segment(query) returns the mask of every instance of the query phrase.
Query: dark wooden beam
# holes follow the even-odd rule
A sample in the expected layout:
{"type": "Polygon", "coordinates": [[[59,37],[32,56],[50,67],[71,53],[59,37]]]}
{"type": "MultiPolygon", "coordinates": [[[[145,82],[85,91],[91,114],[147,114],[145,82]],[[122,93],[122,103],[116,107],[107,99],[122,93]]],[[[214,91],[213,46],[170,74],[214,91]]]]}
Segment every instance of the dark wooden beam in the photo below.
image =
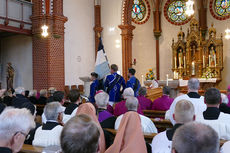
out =
{"type": "Polygon", "coordinates": [[[94,30],[95,32],[95,58],[96,60],[97,53],[99,42],[99,37],[100,37],[103,30],[103,28],[101,26],[101,6],[99,5],[95,5],[94,8],[95,24],[94,30]]]}
{"type": "Polygon", "coordinates": [[[154,6],[155,10],[153,11],[154,19],[154,35],[156,39],[156,70],[157,80],[161,79],[160,78],[160,53],[159,42],[159,38],[161,35],[162,30],[161,27],[161,10],[160,12],[161,5],[161,1],[159,0],[154,0],[154,6]]]}
{"type": "Polygon", "coordinates": [[[207,30],[207,9],[208,5],[207,0],[197,0],[198,7],[199,19],[199,24],[202,34],[204,40],[205,38],[205,37],[207,30]]]}

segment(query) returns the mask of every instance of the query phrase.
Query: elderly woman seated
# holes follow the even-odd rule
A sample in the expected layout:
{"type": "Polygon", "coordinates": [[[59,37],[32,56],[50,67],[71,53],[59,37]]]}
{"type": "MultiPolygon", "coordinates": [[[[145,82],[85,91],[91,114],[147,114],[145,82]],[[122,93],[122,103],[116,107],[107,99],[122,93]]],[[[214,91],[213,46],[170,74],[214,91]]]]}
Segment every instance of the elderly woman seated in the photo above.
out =
{"type": "Polygon", "coordinates": [[[98,108],[97,110],[98,114],[98,119],[103,129],[104,128],[114,128],[114,126],[116,119],[107,109],[108,102],[109,100],[109,96],[106,92],[102,91],[98,91],[100,92],[96,94],[95,98],[96,104],[98,108]]]}
{"type": "Polygon", "coordinates": [[[55,145],[60,146],[60,138],[61,132],[63,128],[62,123],[63,114],[63,110],[61,104],[58,102],[53,102],[47,104],[44,109],[44,113],[47,120],[46,124],[44,124],[36,130],[34,138],[33,143],[34,146],[38,146],[45,147],[55,145]]]}
{"type": "Polygon", "coordinates": [[[109,99],[109,95],[106,93],[102,91],[100,92],[97,94],[96,94],[95,98],[96,104],[98,108],[98,118],[99,122],[101,122],[113,116],[110,112],[107,111],[107,107],[109,99]]]}

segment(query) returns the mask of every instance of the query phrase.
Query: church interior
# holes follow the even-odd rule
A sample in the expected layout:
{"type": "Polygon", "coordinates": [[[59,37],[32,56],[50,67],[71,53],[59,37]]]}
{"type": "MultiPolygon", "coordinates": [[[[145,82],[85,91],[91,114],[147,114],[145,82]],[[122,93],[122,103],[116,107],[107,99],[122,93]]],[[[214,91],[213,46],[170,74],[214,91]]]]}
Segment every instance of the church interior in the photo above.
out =
{"type": "MultiPolygon", "coordinates": [[[[143,0],[143,6],[145,10],[142,15],[141,19],[132,17],[131,4],[128,2],[120,0],[94,0],[62,1],[49,5],[50,13],[46,14],[45,6],[36,3],[36,1],[30,2],[25,1],[15,2],[9,1],[6,8],[6,0],[1,0],[1,17],[0,21],[1,29],[1,87],[6,89],[6,73],[7,63],[11,62],[15,70],[15,77],[14,79],[15,87],[22,86],[28,89],[41,89],[50,86],[55,86],[61,89],[66,85],[76,85],[83,84],[79,77],[87,76],[94,71],[95,62],[98,43],[98,34],[100,32],[109,64],[117,64],[122,75],[126,75],[128,67],[133,67],[137,71],[136,76],[140,81],[145,74],[153,68],[156,80],[166,80],[167,73],[170,80],[174,78],[175,53],[172,47],[177,41],[179,32],[182,31],[184,35],[184,42],[193,41],[187,39],[191,21],[197,20],[198,28],[197,38],[202,32],[202,39],[209,40],[209,28],[215,28],[215,39],[221,39],[221,59],[221,80],[217,87],[225,90],[230,83],[228,79],[230,75],[228,68],[229,47],[228,42],[229,40],[225,38],[229,23],[228,12],[222,16],[215,12],[214,4],[214,0],[195,1],[194,6],[194,16],[181,19],[175,14],[169,14],[168,9],[170,5],[171,9],[179,4],[174,3],[172,4],[165,0],[158,1],[154,0],[143,0]],[[45,24],[49,27],[48,31],[49,35],[47,38],[39,37],[42,31],[41,27],[45,24]],[[55,18],[48,18],[57,15],[61,17],[60,22],[54,22],[55,18]],[[57,73],[60,76],[57,82],[48,79],[56,76],[57,73]],[[128,37],[127,42],[124,42],[124,37],[128,37]],[[49,53],[46,57],[42,56],[48,52],[49,53]],[[39,10],[32,10],[32,6],[39,10]],[[43,17],[37,20],[38,16],[43,17]],[[49,63],[43,63],[44,60],[49,63]]],[[[204,43],[198,45],[199,41],[195,40],[197,51],[203,52],[204,43]]],[[[207,65],[209,53],[200,55],[205,56],[207,65]]],[[[197,77],[202,78],[203,71],[197,77]]],[[[183,11],[184,7],[178,6],[183,11]]],[[[188,72],[192,68],[186,68],[188,72]]],[[[198,68],[194,70],[198,72],[198,68]]],[[[199,60],[203,61],[202,57],[199,60]]]]}
{"type": "MultiPolygon", "coordinates": [[[[5,108],[9,106],[15,107],[14,114],[21,112],[15,108],[32,108],[24,104],[27,100],[31,102],[36,101],[33,106],[38,114],[34,113],[35,121],[40,123],[41,127],[37,127],[33,134],[33,143],[24,144],[17,152],[23,153],[32,152],[38,153],[43,151],[47,144],[38,135],[45,135],[42,131],[49,129],[48,124],[54,119],[49,119],[47,113],[49,109],[57,107],[57,118],[53,127],[59,135],[57,143],[65,153],[72,153],[63,135],[74,135],[78,130],[67,130],[72,123],[80,124],[87,121],[87,125],[92,124],[97,131],[91,130],[89,135],[97,134],[98,140],[97,153],[161,153],[171,152],[186,153],[178,151],[174,138],[181,137],[176,142],[182,141],[183,124],[194,127],[194,131],[191,130],[191,136],[200,135],[212,136],[213,141],[200,142],[204,146],[209,145],[218,148],[223,147],[221,153],[230,153],[230,127],[229,123],[230,117],[230,69],[228,70],[230,63],[230,0],[0,0],[0,115],[4,96],[11,97],[10,104],[3,104],[5,109],[0,117],[0,121],[5,124],[4,116],[11,112],[5,108]],[[125,129],[133,130],[133,137],[140,138],[140,142],[131,142],[135,146],[131,149],[124,136],[131,134],[125,129]],[[159,133],[164,131],[167,138],[168,149],[164,152],[164,149],[156,150],[157,146],[162,147],[159,133]],[[113,117],[113,129],[104,125],[100,119],[108,115],[113,117]],[[212,120],[226,122],[224,131],[218,131],[219,124],[213,124],[212,120]],[[110,145],[106,137],[109,132],[114,138],[110,145]],[[29,95],[35,99],[23,99],[26,89],[29,95]],[[115,151],[117,147],[126,147],[126,152],[115,151]],[[45,103],[37,103],[44,94],[46,98],[45,103]],[[97,71],[105,73],[108,67],[108,73],[102,77],[97,71]],[[105,99],[106,106],[98,104],[105,99]],[[199,128],[204,129],[204,133],[197,132],[199,128]],[[180,119],[189,114],[191,118],[180,119]],[[104,83],[100,89],[100,80],[104,83]],[[16,95],[11,94],[13,88],[16,95]],[[134,130],[131,125],[138,126],[134,130]],[[85,113],[89,116],[80,116],[85,113]],[[75,115],[80,117],[74,120],[75,115]],[[23,97],[17,97],[17,93],[23,97]],[[104,67],[97,68],[103,64],[104,67]],[[165,100],[167,104],[162,105],[165,100]],[[55,93],[58,98],[55,100],[55,93]],[[223,102],[225,98],[228,102],[223,102]],[[9,95],[5,94],[10,91],[9,95]],[[17,103],[22,100],[21,104],[17,103]]],[[[2,146],[2,128],[0,124],[0,151],[6,146],[2,146]]],[[[26,142],[29,133],[18,132],[25,137],[26,142]]],[[[14,146],[8,147],[15,152],[14,146]]],[[[197,142],[192,142],[194,149],[197,142]]],[[[204,151],[199,153],[209,153],[204,151]]]]}

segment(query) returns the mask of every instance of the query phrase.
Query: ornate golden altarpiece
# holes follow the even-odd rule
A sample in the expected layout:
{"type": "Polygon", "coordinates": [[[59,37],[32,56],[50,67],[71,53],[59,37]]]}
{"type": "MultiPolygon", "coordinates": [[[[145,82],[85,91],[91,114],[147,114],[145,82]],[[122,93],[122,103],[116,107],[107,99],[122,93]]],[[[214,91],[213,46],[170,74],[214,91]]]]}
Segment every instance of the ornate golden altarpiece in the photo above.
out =
{"type": "Polygon", "coordinates": [[[204,39],[198,25],[198,21],[194,17],[190,22],[190,27],[187,32],[187,36],[185,39],[185,35],[181,28],[178,34],[178,41],[176,42],[172,41],[173,60],[173,64],[172,70],[174,74],[174,79],[188,79],[192,77],[203,78],[216,78],[217,82],[221,82],[221,72],[223,69],[223,46],[222,33],[220,38],[216,38],[216,30],[213,26],[213,23],[210,29],[209,27],[208,34],[208,39],[204,39]]]}

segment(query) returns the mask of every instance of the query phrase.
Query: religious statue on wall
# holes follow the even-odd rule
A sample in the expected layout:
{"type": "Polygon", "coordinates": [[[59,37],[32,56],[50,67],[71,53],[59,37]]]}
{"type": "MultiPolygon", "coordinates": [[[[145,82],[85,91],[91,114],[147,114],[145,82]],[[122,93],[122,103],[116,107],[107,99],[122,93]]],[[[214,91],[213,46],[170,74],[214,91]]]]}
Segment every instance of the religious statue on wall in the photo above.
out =
{"type": "Polygon", "coordinates": [[[183,68],[184,63],[183,58],[183,50],[180,48],[178,51],[178,56],[179,68],[183,68]]]}
{"type": "Polygon", "coordinates": [[[192,45],[191,50],[192,50],[191,54],[192,52],[192,56],[190,57],[192,57],[192,61],[196,61],[196,45],[192,45]]]}
{"type": "Polygon", "coordinates": [[[9,62],[7,65],[7,90],[12,89],[13,89],[13,85],[14,75],[15,70],[14,69],[12,66],[13,65],[9,62]]]}
{"type": "Polygon", "coordinates": [[[209,67],[216,67],[216,52],[213,45],[212,47],[211,45],[209,53],[209,67]]]}

